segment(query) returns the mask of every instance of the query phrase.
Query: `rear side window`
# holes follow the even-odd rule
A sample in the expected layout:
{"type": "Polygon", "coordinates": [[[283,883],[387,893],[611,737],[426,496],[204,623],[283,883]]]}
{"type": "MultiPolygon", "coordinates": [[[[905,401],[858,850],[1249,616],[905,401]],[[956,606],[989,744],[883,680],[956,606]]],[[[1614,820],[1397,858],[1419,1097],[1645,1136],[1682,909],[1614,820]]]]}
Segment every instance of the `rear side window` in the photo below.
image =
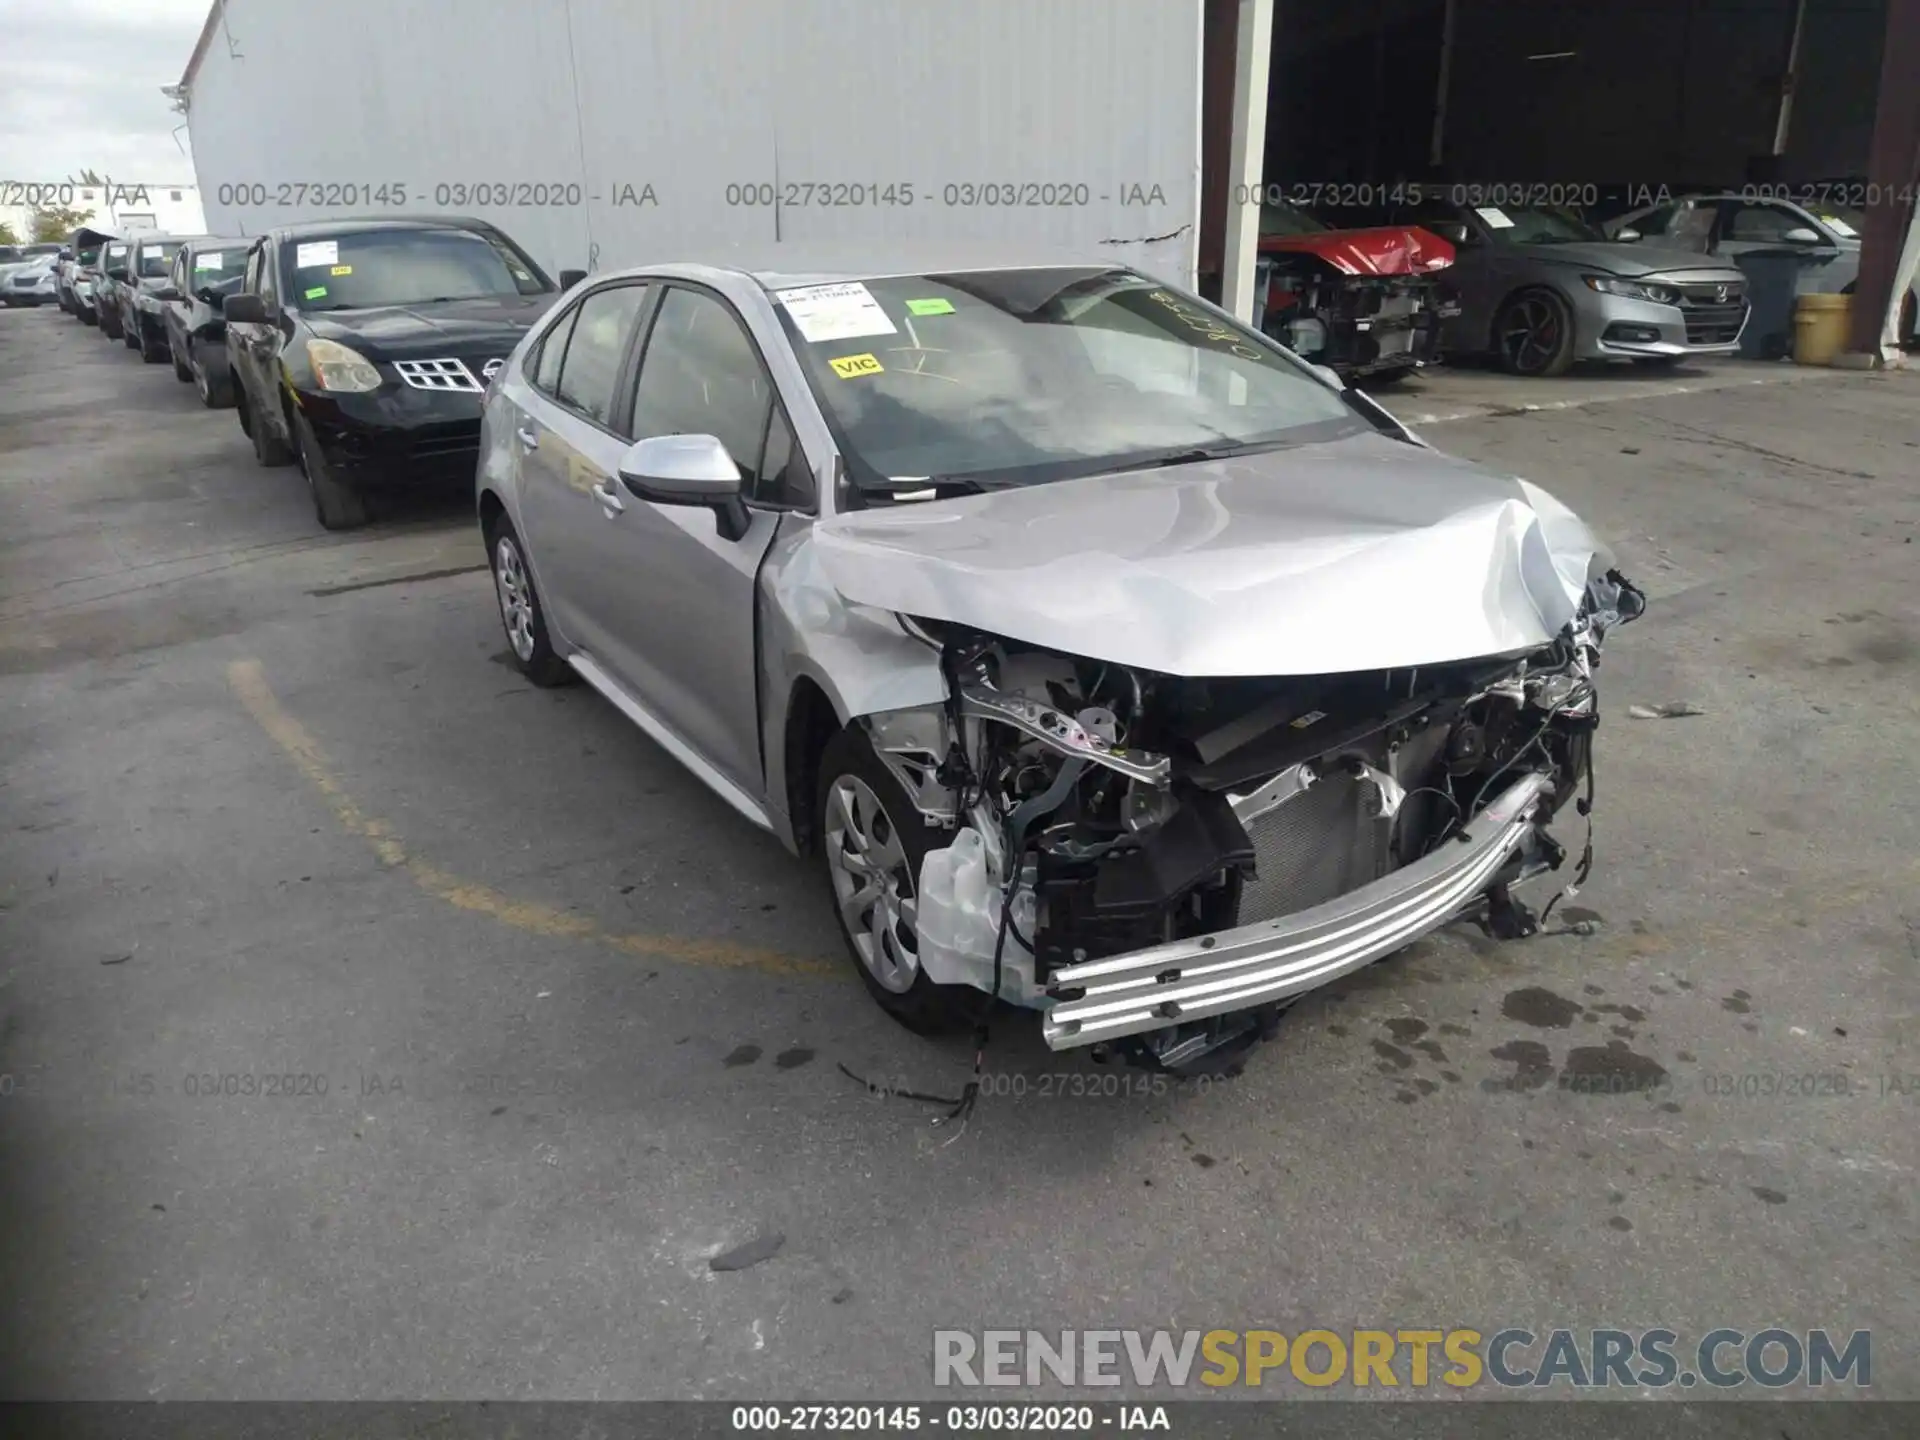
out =
{"type": "Polygon", "coordinates": [[[558,319],[541,341],[533,363],[528,369],[531,383],[542,392],[552,396],[556,392],[561,365],[569,338],[580,313],[577,304],[558,319]]]}
{"type": "Polygon", "coordinates": [[[647,291],[645,284],[615,286],[590,294],[580,303],[553,393],[559,400],[600,425],[609,427],[614,408],[616,381],[637,316],[647,291]]]}

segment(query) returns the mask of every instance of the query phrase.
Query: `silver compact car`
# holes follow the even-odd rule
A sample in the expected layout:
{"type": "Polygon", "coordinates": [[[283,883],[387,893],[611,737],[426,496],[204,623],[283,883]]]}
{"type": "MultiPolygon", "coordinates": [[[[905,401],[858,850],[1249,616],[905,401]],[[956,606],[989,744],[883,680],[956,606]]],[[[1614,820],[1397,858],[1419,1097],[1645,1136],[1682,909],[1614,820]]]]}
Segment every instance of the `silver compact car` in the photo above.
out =
{"type": "Polygon", "coordinates": [[[1437,453],[1373,402],[1187,291],[1107,264],[768,272],[677,263],[593,277],[529,331],[488,388],[477,482],[478,516],[514,661],[540,686],[581,677],[745,818],[812,863],[867,990],[899,1021],[926,1031],[982,1022],[992,995],[1040,1012],[1052,1048],[1098,1046],[1150,1067],[1196,1066],[1260,1035],[1287,1003],[1466,915],[1514,937],[1538,924],[1510,887],[1559,867],[1567,854],[1548,825],[1590,782],[1601,640],[1645,605],[1585,524],[1538,486],[1437,453]]]}
{"type": "Polygon", "coordinates": [[[1614,240],[1564,210],[1550,207],[1471,205],[1431,197],[1378,211],[1379,218],[1429,229],[1456,246],[1455,264],[1442,274],[1459,311],[1442,324],[1441,349],[1451,355],[1489,355],[1511,374],[1558,376],[1580,361],[1627,361],[1660,367],[1690,358],[1735,354],[1749,313],[1745,276],[1732,263],[1675,246],[1614,240]]]}

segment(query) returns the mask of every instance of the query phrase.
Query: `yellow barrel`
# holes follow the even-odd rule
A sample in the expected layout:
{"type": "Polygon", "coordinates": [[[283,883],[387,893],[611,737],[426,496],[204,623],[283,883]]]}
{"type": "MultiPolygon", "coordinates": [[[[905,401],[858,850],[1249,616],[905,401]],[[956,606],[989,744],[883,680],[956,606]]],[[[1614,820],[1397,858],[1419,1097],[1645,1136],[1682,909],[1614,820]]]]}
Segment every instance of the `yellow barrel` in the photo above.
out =
{"type": "Polygon", "coordinates": [[[1850,331],[1851,296],[1836,294],[1806,294],[1798,297],[1793,318],[1794,328],[1793,359],[1797,365],[1830,366],[1846,348],[1850,331]]]}

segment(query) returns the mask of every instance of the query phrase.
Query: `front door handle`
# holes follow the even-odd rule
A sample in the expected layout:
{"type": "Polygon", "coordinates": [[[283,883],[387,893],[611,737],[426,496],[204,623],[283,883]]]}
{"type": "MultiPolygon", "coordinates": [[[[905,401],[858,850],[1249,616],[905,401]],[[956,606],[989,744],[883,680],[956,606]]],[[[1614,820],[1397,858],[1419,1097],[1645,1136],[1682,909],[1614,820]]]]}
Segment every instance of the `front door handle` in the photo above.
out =
{"type": "Polygon", "coordinates": [[[612,482],[608,481],[592,486],[592,492],[610,519],[624,511],[624,502],[614,488],[612,482]]]}
{"type": "Polygon", "coordinates": [[[526,449],[533,450],[538,448],[538,435],[531,427],[523,426],[516,430],[517,437],[526,449]]]}

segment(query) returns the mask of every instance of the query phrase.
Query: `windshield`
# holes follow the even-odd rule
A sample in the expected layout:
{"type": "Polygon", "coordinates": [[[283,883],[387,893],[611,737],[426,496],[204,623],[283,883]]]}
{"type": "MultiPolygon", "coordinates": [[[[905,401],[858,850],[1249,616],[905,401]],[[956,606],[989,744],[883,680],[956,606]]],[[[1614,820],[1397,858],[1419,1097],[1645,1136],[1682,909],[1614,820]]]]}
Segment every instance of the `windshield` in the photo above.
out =
{"type": "Polygon", "coordinates": [[[139,263],[139,275],[144,278],[162,277],[167,273],[173,258],[180,248],[180,242],[164,242],[159,244],[145,245],[141,248],[139,263]]]}
{"type": "Polygon", "coordinates": [[[473,231],[434,228],[359,232],[283,245],[280,253],[288,278],[286,294],[293,303],[306,310],[339,310],[546,293],[555,288],[527,257],[500,238],[473,231]]]}
{"type": "Polygon", "coordinates": [[[124,269],[129,247],[126,243],[109,243],[105,248],[102,264],[104,268],[113,268],[124,269]]]}
{"type": "Polygon", "coordinates": [[[223,280],[243,275],[251,241],[236,240],[228,247],[192,250],[190,257],[190,284],[195,290],[219,284],[223,280]]]}
{"type": "Polygon", "coordinates": [[[23,257],[20,247],[13,245],[0,245],[0,263],[7,263],[17,261],[23,257]]]}
{"type": "Polygon", "coordinates": [[[1491,232],[1495,242],[1515,245],[1584,242],[1604,239],[1600,233],[1567,211],[1546,207],[1510,206],[1478,206],[1474,211],[1491,232]]]}
{"type": "Polygon", "coordinates": [[[1265,339],[1146,277],[1124,269],[1052,268],[897,277],[777,291],[774,298],[805,370],[838,438],[855,482],[869,488],[961,478],[982,488],[1036,483],[1119,468],[1339,437],[1368,427],[1343,401],[1265,339]]]}
{"type": "Polygon", "coordinates": [[[76,263],[82,266],[91,266],[97,261],[99,253],[98,247],[87,247],[77,251],[76,263]]]}
{"type": "Polygon", "coordinates": [[[1270,204],[1262,207],[1259,226],[1261,236],[1294,236],[1328,231],[1329,227],[1314,217],[1292,206],[1283,204],[1270,204]]]}

